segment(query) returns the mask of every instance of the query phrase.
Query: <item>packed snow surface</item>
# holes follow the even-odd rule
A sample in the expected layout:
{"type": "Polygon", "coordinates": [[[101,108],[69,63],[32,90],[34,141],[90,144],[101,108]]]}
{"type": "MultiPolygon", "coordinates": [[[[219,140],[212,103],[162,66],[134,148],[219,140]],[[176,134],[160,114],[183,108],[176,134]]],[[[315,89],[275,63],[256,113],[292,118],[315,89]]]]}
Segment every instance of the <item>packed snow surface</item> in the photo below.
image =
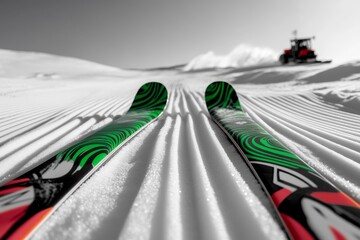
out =
{"type": "MultiPolygon", "coordinates": [[[[146,82],[155,81],[163,83],[169,91],[169,102],[164,114],[121,148],[91,177],[51,215],[32,238],[39,239],[285,239],[285,235],[276,217],[271,204],[258,183],[236,150],[221,130],[210,119],[204,100],[204,91],[211,82],[219,80],[231,82],[235,88],[245,109],[256,121],[340,189],[360,201],[360,66],[358,62],[341,65],[268,66],[224,69],[210,69],[206,71],[188,72],[176,69],[145,71],[125,71],[81,60],[43,54],[14,52],[3,50],[0,54],[0,182],[3,183],[46,160],[71,143],[105,125],[126,112],[138,88],[146,82]]],[[[227,66],[241,66],[234,56],[227,66]]],[[[207,67],[219,67],[218,62],[207,67]]]]}

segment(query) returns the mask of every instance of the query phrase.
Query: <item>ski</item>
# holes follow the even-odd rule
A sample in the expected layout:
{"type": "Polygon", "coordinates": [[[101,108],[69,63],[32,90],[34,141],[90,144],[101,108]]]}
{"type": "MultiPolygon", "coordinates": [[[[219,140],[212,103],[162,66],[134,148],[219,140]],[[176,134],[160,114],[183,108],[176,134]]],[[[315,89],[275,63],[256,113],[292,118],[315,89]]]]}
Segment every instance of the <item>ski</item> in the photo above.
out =
{"type": "Polygon", "coordinates": [[[228,82],[214,82],[207,87],[205,94],[206,104],[211,117],[214,121],[225,133],[235,146],[269,197],[288,235],[292,239],[360,239],[360,205],[346,194],[340,191],[328,181],[272,136],[251,118],[243,109],[234,89],[228,82]]]}
{"type": "Polygon", "coordinates": [[[111,123],[98,131],[59,153],[53,157],[26,173],[0,187],[0,239],[21,239],[28,238],[46,218],[60,206],[63,202],[69,196],[101,166],[106,162],[113,153],[138,133],[161,115],[167,103],[168,97],[167,89],[160,83],[152,82],[143,85],[138,91],[130,108],[126,114],[116,119],[111,123]]]}

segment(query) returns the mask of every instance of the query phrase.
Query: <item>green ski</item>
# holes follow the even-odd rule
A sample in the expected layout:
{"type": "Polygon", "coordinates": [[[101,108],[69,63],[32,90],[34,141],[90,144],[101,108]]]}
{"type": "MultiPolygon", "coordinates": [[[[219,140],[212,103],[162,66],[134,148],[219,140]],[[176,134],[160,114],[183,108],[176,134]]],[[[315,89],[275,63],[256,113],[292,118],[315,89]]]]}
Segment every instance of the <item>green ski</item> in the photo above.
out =
{"type": "Polygon", "coordinates": [[[21,239],[29,237],[40,224],[69,196],[101,166],[107,161],[112,154],[124,144],[161,115],[167,103],[168,95],[166,88],[160,83],[151,82],[143,85],[138,91],[130,108],[125,115],[115,120],[107,126],[70,147],[60,152],[55,156],[32,170],[13,180],[0,187],[0,239],[21,239]]]}
{"type": "Polygon", "coordinates": [[[340,191],[327,180],[320,175],[258,124],[243,110],[234,88],[226,82],[214,82],[207,87],[205,97],[208,110],[213,120],[227,135],[238,150],[245,161],[268,195],[278,213],[291,239],[356,239],[360,237],[360,205],[346,194],[340,191]]]}

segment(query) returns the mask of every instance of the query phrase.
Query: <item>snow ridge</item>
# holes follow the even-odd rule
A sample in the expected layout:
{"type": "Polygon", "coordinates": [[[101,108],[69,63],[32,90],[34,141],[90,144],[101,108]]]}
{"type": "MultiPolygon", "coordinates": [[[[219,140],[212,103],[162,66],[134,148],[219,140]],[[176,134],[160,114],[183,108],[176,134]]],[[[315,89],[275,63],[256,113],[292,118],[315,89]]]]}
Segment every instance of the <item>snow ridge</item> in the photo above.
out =
{"type": "Polygon", "coordinates": [[[178,86],[170,92],[170,102],[177,102],[178,104],[169,105],[166,112],[156,121],[129,142],[106,164],[78,189],[48,220],[34,237],[34,239],[68,238],[85,239],[97,239],[101,237],[108,239],[236,239],[242,236],[246,239],[287,239],[272,214],[268,212],[269,202],[261,202],[267,198],[243,161],[239,161],[239,156],[234,147],[226,144],[227,138],[208,117],[205,104],[196,93],[187,94],[191,91],[185,86],[178,86]],[[75,224],[79,219],[87,219],[79,224],[75,224]],[[247,216],[247,221],[242,221],[242,216],[247,216]],[[101,198],[99,204],[92,205],[101,198]],[[259,231],[258,225],[263,226],[259,231]],[[63,230],[66,225],[67,231],[63,230]]]}
{"type": "Polygon", "coordinates": [[[251,66],[261,64],[272,63],[276,61],[278,57],[278,54],[270,48],[260,47],[255,47],[245,44],[240,44],[229,53],[225,55],[218,55],[211,51],[200,55],[191,60],[183,69],[185,71],[213,68],[233,68],[251,66]]]}

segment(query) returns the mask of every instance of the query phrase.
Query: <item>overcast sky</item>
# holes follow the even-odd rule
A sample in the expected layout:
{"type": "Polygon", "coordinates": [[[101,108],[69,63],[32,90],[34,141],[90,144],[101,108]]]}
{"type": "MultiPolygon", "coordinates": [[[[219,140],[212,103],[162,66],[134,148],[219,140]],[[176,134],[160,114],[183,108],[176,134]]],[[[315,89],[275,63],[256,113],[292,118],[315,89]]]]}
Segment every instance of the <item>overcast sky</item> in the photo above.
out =
{"type": "Polygon", "coordinates": [[[269,47],[279,52],[288,46],[292,31],[297,28],[299,37],[317,36],[313,46],[321,58],[332,58],[338,61],[360,59],[360,0],[354,0],[221,0],[75,0],[0,0],[0,48],[44,52],[81,58],[119,67],[132,68],[144,68],[160,66],[168,66],[187,62],[199,54],[212,50],[219,54],[226,54],[239,44],[244,43],[262,47],[269,47]]]}

